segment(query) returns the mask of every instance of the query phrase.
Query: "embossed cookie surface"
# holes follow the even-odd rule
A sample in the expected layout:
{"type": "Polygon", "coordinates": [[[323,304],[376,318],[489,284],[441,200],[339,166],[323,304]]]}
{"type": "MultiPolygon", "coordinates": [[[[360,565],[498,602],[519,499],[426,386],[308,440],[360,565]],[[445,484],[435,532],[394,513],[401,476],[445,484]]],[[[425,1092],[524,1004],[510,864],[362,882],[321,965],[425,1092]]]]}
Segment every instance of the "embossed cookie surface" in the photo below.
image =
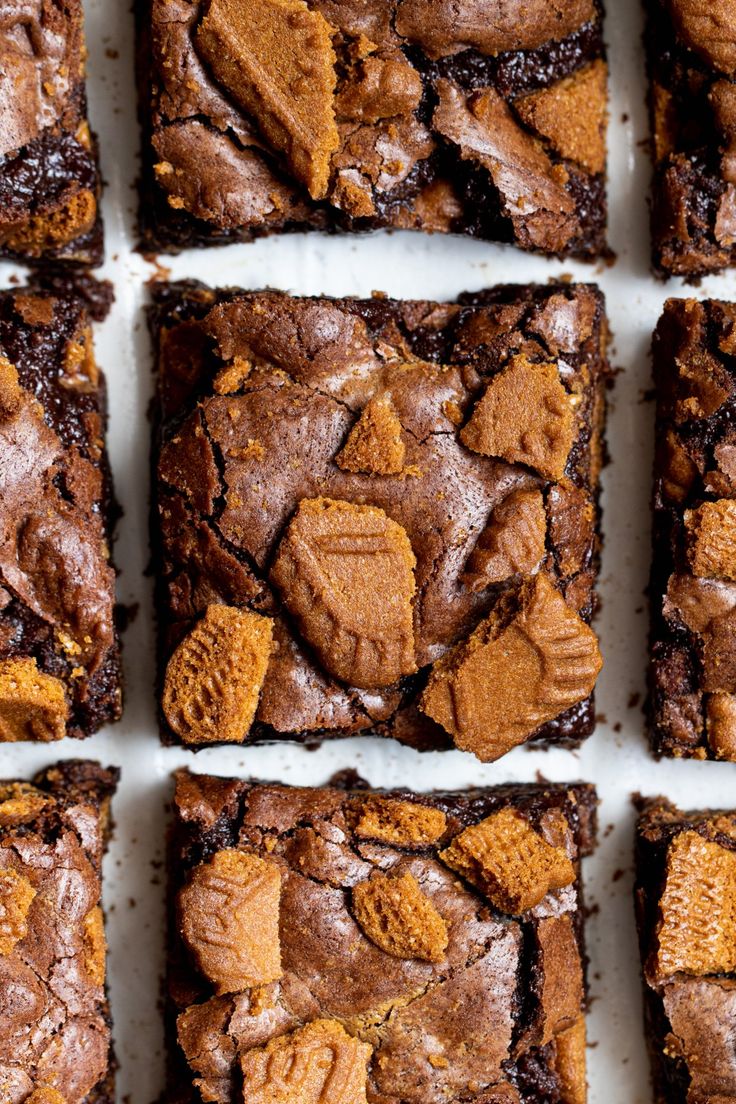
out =
{"type": "Polygon", "coordinates": [[[337,1021],[323,1019],[314,1021],[292,1033],[275,1039],[262,1048],[251,1049],[243,1057],[241,1064],[245,1099],[251,1104],[359,1104],[366,1104],[367,1064],[373,1048],[349,1036],[337,1021]]]}
{"type": "Polygon", "coordinates": [[[163,711],[172,729],[188,743],[242,741],[247,734],[255,714],[272,647],[272,621],[249,611],[217,604],[208,606],[203,618],[188,634],[173,654],[167,665],[162,702],[163,711]]]}
{"type": "Polygon", "coordinates": [[[416,670],[412,614],[415,558],[404,529],[378,508],[325,499],[303,500],[279,547],[271,574],[290,613],[296,618],[306,639],[318,654],[327,671],[350,685],[368,688],[387,686],[416,670]]]}
{"type": "Polygon", "coordinates": [[[234,850],[224,850],[216,853],[212,859],[196,868],[189,883],[181,891],[179,905],[183,937],[194,955],[202,972],[212,983],[218,993],[235,992],[276,980],[281,976],[279,921],[281,877],[277,866],[257,856],[234,850]]]}
{"type": "Polygon", "coordinates": [[[368,938],[387,953],[395,957],[431,961],[442,961],[448,944],[447,924],[432,903],[422,892],[415,878],[410,874],[392,876],[375,873],[370,880],[355,885],[353,892],[353,907],[356,920],[368,938]]]}
{"type": "Polygon", "coordinates": [[[24,657],[0,660],[0,741],[9,742],[28,740],[52,741],[64,738],[69,710],[63,684],[57,678],[39,671],[35,659],[24,657]]]}

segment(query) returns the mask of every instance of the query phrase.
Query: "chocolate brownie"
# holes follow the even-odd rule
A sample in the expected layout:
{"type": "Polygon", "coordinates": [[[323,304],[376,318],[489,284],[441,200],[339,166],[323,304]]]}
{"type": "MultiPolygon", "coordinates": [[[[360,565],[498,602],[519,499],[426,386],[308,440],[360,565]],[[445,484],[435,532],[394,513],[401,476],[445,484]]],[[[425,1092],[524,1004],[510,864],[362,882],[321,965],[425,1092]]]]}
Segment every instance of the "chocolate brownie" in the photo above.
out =
{"type": "Polygon", "coordinates": [[[602,662],[591,623],[598,560],[597,501],[607,373],[604,298],[594,286],[503,287],[448,303],[291,297],[277,292],[214,291],[192,284],[159,285],[152,314],[158,369],[158,414],[155,447],[154,559],[158,583],[161,700],[165,738],[196,747],[211,743],[287,739],[305,741],[370,731],[423,748],[457,746],[490,761],[530,738],[576,745],[595,723],[591,695],[602,662]]]}
{"type": "Polygon", "coordinates": [[[138,0],[140,117],[144,131],[141,224],[144,248],[170,251],[287,231],[313,229],[350,232],[386,227],[460,233],[550,254],[594,257],[605,251],[607,68],[604,54],[601,0],[531,0],[459,6],[451,0],[220,0],[138,0]]]}
{"type": "Polygon", "coordinates": [[[30,783],[0,780],[0,1098],[6,1104],[115,1104],[110,1012],[105,990],[106,948],[101,900],[101,865],[109,831],[109,806],[120,772],[89,761],[70,760],[45,770],[30,783]]]}
{"type": "Polygon", "coordinates": [[[654,750],[659,754],[736,760],[736,409],[736,305],[721,301],[668,300],[654,336],[653,352],[657,405],[653,511],[654,515],[651,608],[650,718],[654,750]]]}
{"type": "Polygon", "coordinates": [[[54,259],[95,265],[102,261],[102,231],[98,208],[100,184],[95,140],[86,121],[85,56],[82,0],[4,0],[0,8],[0,255],[34,262],[54,259]]]}
{"type": "Polygon", "coordinates": [[[0,741],[59,739],[65,735],[86,736],[119,717],[121,708],[119,643],[114,620],[114,578],[110,550],[115,509],[104,442],[106,407],[104,379],[94,360],[90,323],[82,300],[73,293],[54,294],[28,289],[0,292],[0,741]]]}
{"type": "Polygon", "coordinates": [[[300,1104],[548,1104],[585,1101],[585,964],[580,860],[595,844],[596,789],[588,785],[514,785],[426,795],[371,790],[354,775],[323,789],[295,788],[178,772],[177,777],[170,855],[171,928],[168,1003],[171,1052],[167,1098],[169,1104],[207,1100],[220,1104],[300,1100],[300,1104]]]}
{"type": "Polygon", "coordinates": [[[736,3],[732,0],[645,0],[647,15],[646,39],[649,79],[649,96],[654,172],[652,202],[653,263],[662,276],[676,275],[694,278],[736,262],[736,47],[736,3]]]}
{"type": "Polygon", "coordinates": [[[637,828],[635,900],[643,969],[646,1031],[652,1064],[656,1104],[729,1104],[736,1099],[736,1056],[733,1043],[736,1026],[736,811],[682,812],[664,798],[637,799],[640,815],[637,828]]]}

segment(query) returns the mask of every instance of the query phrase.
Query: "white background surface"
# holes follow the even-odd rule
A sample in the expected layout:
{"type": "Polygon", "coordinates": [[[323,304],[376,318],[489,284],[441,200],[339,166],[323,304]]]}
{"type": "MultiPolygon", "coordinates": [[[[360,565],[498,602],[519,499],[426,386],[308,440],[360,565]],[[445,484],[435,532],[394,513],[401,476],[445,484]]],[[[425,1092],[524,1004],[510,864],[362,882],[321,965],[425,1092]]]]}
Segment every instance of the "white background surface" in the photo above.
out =
{"type": "MultiPolygon", "coordinates": [[[[584,871],[589,903],[597,907],[588,926],[593,1004],[589,1018],[590,1104],[644,1104],[651,1099],[642,1033],[637,956],[631,903],[632,791],[664,793],[682,805],[736,805],[736,764],[654,761],[647,752],[640,705],[631,704],[632,695],[643,697],[646,626],[645,588],[649,555],[648,509],[653,407],[642,395],[650,385],[648,350],[652,329],[667,295],[736,297],[736,275],[709,278],[698,290],[658,283],[649,275],[646,194],[649,182],[640,15],[638,0],[610,0],[607,30],[612,76],[610,143],[610,241],[619,258],[612,268],[547,261],[486,243],[404,233],[355,239],[291,236],[161,259],[174,276],[254,288],[268,284],[300,293],[367,294],[379,288],[394,296],[443,298],[503,281],[544,281],[568,272],[578,279],[599,281],[605,291],[614,335],[613,364],[622,369],[611,402],[608,439],[612,461],[604,476],[603,610],[598,622],[606,664],[599,683],[600,727],[579,753],[517,750],[496,764],[484,765],[462,752],[420,754],[390,741],[362,738],[329,743],[311,752],[297,746],[211,749],[197,754],[159,747],[153,692],[153,629],[150,580],[146,579],[149,426],[146,414],[152,387],[150,351],[142,309],[153,267],[133,252],[137,134],[133,77],[133,19],[124,0],[87,0],[90,115],[101,142],[108,261],[101,273],[115,283],[116,305],[97,333],[97,358],[108,373],[111,413],[109,441],[117,494],[124,510],[116,547],[120,602],[140,602],[139,614],[125,637],[126,708],[123,722],[85,742],[67,740],[55,746],[0,747],[0,777],[27,775],[58,757],[90,756],[123,767],[123,778],[114,808],[117,827],[106,870],[110,978],[121,1102],[151,1104],[163,1087],[163,1058],[159,1000],[163,939],[163,846],[171,770],[184,763],[198,770],[307,784],[323,784],[335,770],[354,766],[375,786],[407,785],[423,789],[534,780],[538,771],[551,780],[585,779],[596,783],[601,797],[599,849],[584,871]]],[[[17,270],[0,262],[0,287],[17,270]]]]}

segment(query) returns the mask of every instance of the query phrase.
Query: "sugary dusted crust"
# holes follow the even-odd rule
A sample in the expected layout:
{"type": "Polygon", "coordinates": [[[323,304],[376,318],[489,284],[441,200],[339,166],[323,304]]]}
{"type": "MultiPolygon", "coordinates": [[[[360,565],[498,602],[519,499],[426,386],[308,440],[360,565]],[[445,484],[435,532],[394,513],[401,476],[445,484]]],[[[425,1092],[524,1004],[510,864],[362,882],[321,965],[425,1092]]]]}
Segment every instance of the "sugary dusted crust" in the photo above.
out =
{"type": "Polygon", "coordinates": [[[304,1069],[310,1070],[298,1099],[313,1104],[437,1104],[448,1099],[491,1104],[585,1099],[584,1015],[586,1003],[580,860],[594,849],[596,833],[596,794],[592,785],[512,785],[453,793],[414,794],[407,791],[374,791],[353,774],[341,787],[296,788],[178,772],[169,852],[170,952],[168,975],[169,1104],[191,1104],[203,1098],[225,1104],[271,1100],[277,1084],[283,1094],[304,1069]],[[494,824],[493,867],[508,858],[507,875],[516,878],[519,831],[504,835],[510,815],[536,840],[535,875],[567,866],[567,873],[535,905],[514,916],[495,907],[481,889],[444,861],[449,847],[464,850],[463,834],[494,824]],[[310,1062],[314,1053],[322,1055],[321,1073],[310,1062]],[[432,819],[434,842],[427,842],[425,828],[432,819]]]}
{"type": "Polygon", "coordinates": [[[678,275],[690,279],[725,268],[736,260],[736,85],[736,10],[732,0],[644,0],[647,13],[646,46],[649,81],[649,101],[653,171],[652,194],[652,257],[655,270],[663,276],[678,275]]]}
{"type": "Polygon", "coordinates": [[[158,393],[154,470],[153,548],[157,582],[163,736],[196,747],[219,741],[315,740],[369,731],[423,748],[460,746],[489,761],[530,738],[574,746],[593,728],[592,690],[601,660],[591,624],[599,550],[597,495],[603,448],[607,332],[602,295],[593,286],[509,287],[463,297],[456,303],[299,299],[273,292],[211,291],[196,284],[158,286],[151,316],[157,355],[158,393]],[[248,686],[240,688],[245,659],[248,655],[248,686]]]}
{"type": "Polygon", "coordinates": [[[111,830],[110,806],[120,772],[91,761],[67,760],[40,772],[32,781],[0,780],[0,897],[3,907],[0,929],[0,969],[3,993],[13,992],[16,1007],[24,1011],[16,1019],[6,1001],[0,1028],[0,1080],[8,1099],[29,1099],[70,1104],[114,1104],[114,1057],[112,1048],[110,1011],[105,986],[105,941],[100,900],[102,859],[111,830]]]}
{"type": "Polygon", "coordinates": [[[82,0],[4,0],[0,32],[0,98],[3,102],[3,117],[0,123],[0,255],[36,264],[51,260],[94,266],[103,260],[103,237],[98,205],[101,186],[97,157],[97,144],[87,120],[83,15],[82,0]]]}
{"type": "Polygon", "coordinates": [[[111,565],[111,547],[116,509],[104,441],[107,415],[104,377],[95,363],[89,318],[83,299],[71,290],[51,293],[29,288],[0,293],[0,740],[55,739],[63,735],[86,736],[119,717],[121,708],[120,648],[114,617],[114,571],[111,565]]]}
{"type": "Polygon", "coordinates": [[[449,0],[390,0],[386,3],[321,0],[260,0],[244,9],[232,0],[190,3],[179,0],[137,0],[139,114],[144,135],[140,227],[143,249],[169,251],[306,229],[357,232],[386,227],[460,233],[557,255],[598,256],[606,252],[605,131],[607,115],[607,71],[603,41],[601,0],[542,0],[505,3],[493,17],[470,5],[463,19],[449,0]]]}
{"type": "Polygon", "coordinates": [[[736,1023],[736,984],[733,979],[733,962],[736,951],[736,814],[732,811],[704,810],[683,812],[664,798],[637,798],[635,905],[642,961],[646,1032],[651,1061],[656,1104],[693,1104],[702,1100],[730,1101],[736,1097],[736,1069],[732,1041],[736,1023]]]}
{"type": "Polygon", "coordinates": [[[736,438],[731,422],[736,402],[736,309],[733,304],[712,300],[668,300],[655,333],[653,351],[657,406],[653,504],[653,562],[650,588],[651,610],[651,655],[649,671],[649,714],[653,748],[657,754],[736,761],[736,564],[733,553],[736,516],[736,438]]]}

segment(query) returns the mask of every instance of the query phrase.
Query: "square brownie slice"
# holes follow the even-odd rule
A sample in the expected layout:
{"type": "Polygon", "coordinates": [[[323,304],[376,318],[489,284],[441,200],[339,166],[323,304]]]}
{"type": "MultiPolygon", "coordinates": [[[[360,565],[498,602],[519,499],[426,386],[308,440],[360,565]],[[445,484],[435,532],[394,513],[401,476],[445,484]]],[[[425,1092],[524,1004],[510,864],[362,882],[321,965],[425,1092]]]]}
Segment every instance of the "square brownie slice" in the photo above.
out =
{"type": "Polygon", "coordinates": [[[158,373],[153,525],[160,650],[160,687],[164,738],[191,745],[287,739],[306,741],[370,731],[423,748],[458,746],[490,761],[530,738],[574,746],[593,729],[591,693],[602,661],[592,628],[598,563],[597,500],[608,367],[603,296],[592,286],[503,287],[448,303],[291,297],[277,292],[214,291],[191,284],[159,285],[152,314],[158,373]]]}
{"type": "Polygon", "coordinates": [[[83,300],[76,294],[25,289],[0,292],[0,741],[55,740],[67,735],[85,737],[121,715],[121,681],[119,643],[114,619],[115,577],[110,559],[113,522],[116,514],[105,447],[106,403],[104,378],[95,362],[89,318],[83,300]]]}
{"type": "Polygon", "coordinates": [[[646,46],[648,64],[652,157],[654,168],[652,199],[653,264],[660,274],[692,278],[724,268],[736,261],[736,21],[732,4],[720,0],[644,0],[647,13],[646,46]]]}
{"type": "Polygon", "coordinates": [[[668,299],[654,336],[653,352],[656,399],[656,442],[653,503],[653,562],[650,589],[651,608],[650,715],[653,746],[656,754],[736,760],[736,428],[736,305],[725,302],[668,299]]]}
{"type": "Polygon", "coordinates": [[[110,1011],[105,989],[106,948],[101,900],[102,859],[110,829],[110,804],[120,772],[91,761],[69,760],[41,772],[31,783],[0,780],[0,1098],[9,1104],[114,1104],[114,1062],[112,1052],[110,1011]]]}
{"type": "Polygon", "coordinates": [[[85,77],[85,51],[82,0],[3,0],[0,16],[0,255],[30,262],[61,260],[83,264],[100,264],[103,252],[102,229],[98,208],[100,184],[95,137],[91,133],[87,119],[85,77]]]}
{"type": "Polygon", "coordinates": [[[707,810],[684,813],[664,798],[638,799],[639,815],[636,839],[636,875],[635,900],[642,959],[646,1031],[652,1065],[656,1104],[726,1104],[736,1098],[736,1062],[733,1043],[736,1019],[736,812],[707,810]]]}
{"type": "Polygon", "coordinates": [[[296,788],[179,772],[170,845],[171,930],[168,1001],[171,1054],[167,1100],[259,1104],[278,1099],[347,1104],[438,1104],[449,1100],[480,1104],[526,1104],[585,1101],[585,963],[580,859],[594,849],[596,796],[592,785],[510,785],[452,793],[381,792],[368,788],[352,771],[325,789],[296,788]]]}
{"type": "Polygon", "coordinates": [[[444,0],[254,0],[137,0],[140,104],[143,139],[141,230],[144,249],[171,251],[294,230],[361,231],[384,227],[460,233],[548,254],[595,257],[605,252],[607,75],[600,0],[516,0],[487,10],[444,0]]]}

